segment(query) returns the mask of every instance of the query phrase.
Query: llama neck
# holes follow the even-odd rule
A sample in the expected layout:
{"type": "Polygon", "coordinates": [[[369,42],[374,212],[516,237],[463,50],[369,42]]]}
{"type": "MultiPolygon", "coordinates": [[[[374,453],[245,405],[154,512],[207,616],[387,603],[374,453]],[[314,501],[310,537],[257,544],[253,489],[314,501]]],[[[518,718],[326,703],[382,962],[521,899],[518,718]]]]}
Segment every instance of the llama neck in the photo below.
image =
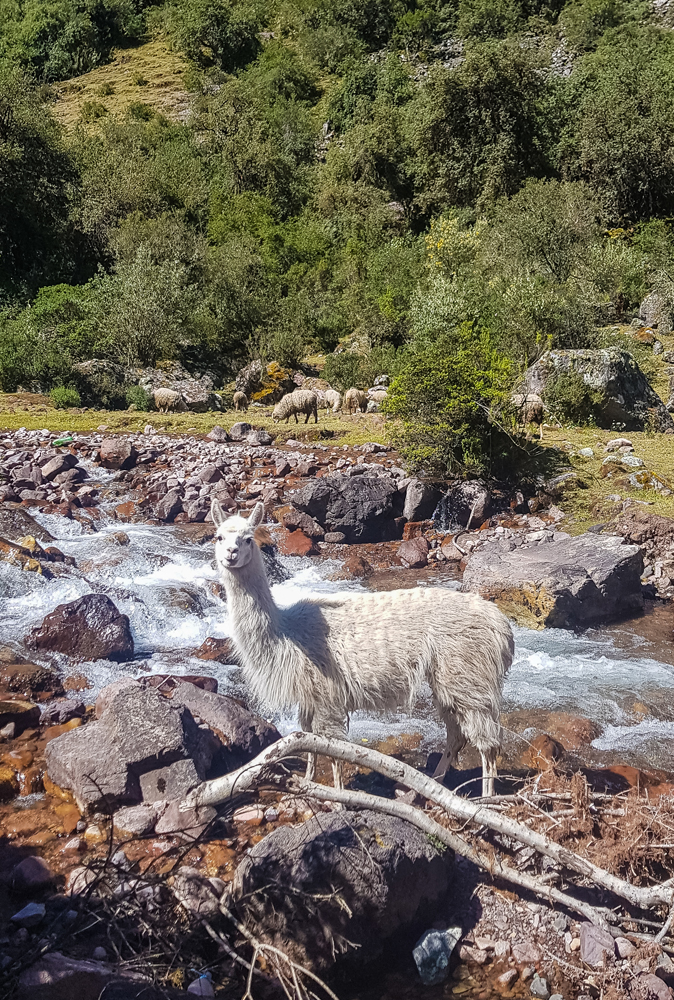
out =
{"type": "Polygon", "coordinates": [[[268,651],[278,637],[279,620],[278,611],[268,584],[261,555],[256,551],[251,562],[241,569],[224,572],[224,583],[227,595],[228,612],[234,639],[246,660],[259,660],[261,647],[268,651]]]}

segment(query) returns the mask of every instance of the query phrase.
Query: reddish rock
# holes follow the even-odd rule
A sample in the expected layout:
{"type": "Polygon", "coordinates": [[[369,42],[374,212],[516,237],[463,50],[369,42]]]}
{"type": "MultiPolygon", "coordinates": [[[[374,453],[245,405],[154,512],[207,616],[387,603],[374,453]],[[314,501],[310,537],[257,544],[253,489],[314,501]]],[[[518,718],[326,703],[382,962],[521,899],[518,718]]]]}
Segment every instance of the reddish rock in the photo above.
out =
{"type": "Polygon", "coordinates": [[[403,530],[403,540],[408,541],[421,535],[426,527],[428,527],[428,522],[417,521],[419,522],[411,521],[405,523],[403,530]]]}
{"type": "Polygon", "coordinates": [[[336,572],[332,574],[331,578],[336,580],[361,579],[369,577],[374,571],[372,566],[365,558],[354,552],[347,554],[342,565],[336,572]]]}
{"type": "Polygon", "coordinates": [[[588,719],[571,715],[567,713],[551,713],[545,725],[546,728],[552,736],[561,742],[566,750],[576,750],[589,744],[601,734],[601,727],[596,723],[588,719]]]}
{"type": "Polygon", "coordinates": [[[121,518],[128,518],[133,516],[138,513],[138,509],[136,503],[130,500],[120,504],[115,507],[116,514],[121,518]]]}
{"type": "Polygon", "coordinates": [[[220,638],[208,637],[193,654],[196,657],[205,660],[211,660],[226,664],[236,663],[236,654],[231,639],[227,638],[220,638]]]}
{"type": "Polygon", "coordinates": [[[135,464],[137,455],[134,445],[124,437],[118,437],[114,438],[107,438],[102,441],[99,451],[100,455],[100,462],[105,468],[115,470],[124,470],[132,468],[135,464]]]}
{"type": "Polygon", "coordinates": [[[522,755],[522,762],[525,767],[529,767],[539,770],[549,770],[557,760],[561,759],[564,753],[564,747],[556,740],[547,734],[541,734],[533,739],[528,747],[522,755]]]}
{"type": "Polygon", "coordinates": [[[278,538],[278,546],[281,553],[285,555],[294,556],[307,556],[317,554],[318,550],[314,539],[309,537],[300,530],[290,531],[283,529],[278,538]]]}
{"type": "Polygon", "coordinates": [[[204,675],[192,675],[154,674],[143,679],[153,687],[159,688],[162,694],[169,694],[179,685],[183,683],[189,683],[205,691],[213,693],[217,693],[218,689],[218,683],[216,678],[204,675]]]}
{"type": "Polygon", "coordinates": [[[60,679],[54,671],[46,667],[30,663],[10,663],[0,665],[0,686],[7,690],[24,696],[29,699],[35,698],[38,693],[48,692],[59,695],[63,690],[60,679]]]}
{"type": "Polygon", "coordinates": [[[0,701],[0,729],[12,723],[15,727],[15,736],[27,729],[31,729],[39,724],[40,714],[40,708],[32,702],[16,699],[0,701]]]}
{"type": "Polygon", "coordinates": [[[397,550],[397,554],[400,559],[411,568],[422,568],[426,566],[428,562],[429,543],[423,536],[419,536],[407,541],[403,541],[397,550]]]}
{"type": "Polygon", "coordinates": [[[512,946],[512,956],[516,964],[521,965],[535,965],[541,961],[542,955],[540,948],[535,943],[528,941],[517,941],[512,946]]]}
{"type": "Polygon", "coordinates": [[[288,475],[291,471],[291,467],[289,463],[285,460],[279,460],[276,465],[275,470],[275,477],[284,477],[288,475]]]}
{"type": "Polygon", "coordinates": [[[82,660],[107,659],[125,661],[133,658],[134,646],[128,616],[121,614],[113,603],[107,596],[99,594],[88,594],[74,601],[60,605],[44,619],[41,625],[33,630],[25,639],[27,645],[35,649],[57,651],[82,660]]]}

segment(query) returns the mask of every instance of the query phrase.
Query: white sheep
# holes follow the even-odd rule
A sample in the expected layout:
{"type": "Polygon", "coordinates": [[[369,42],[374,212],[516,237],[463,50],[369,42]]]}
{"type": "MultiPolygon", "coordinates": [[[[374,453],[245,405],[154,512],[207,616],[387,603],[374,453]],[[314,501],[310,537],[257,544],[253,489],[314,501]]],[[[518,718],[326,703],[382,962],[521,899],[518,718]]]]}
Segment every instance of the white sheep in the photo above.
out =
{"type": "Polygon", "coordinates": [[[545,406],[541,397],[537,394],[530,392],[526,393],[513,393],[511,396],[511,402],[517,413],[518,422],[525,428],[531,424],[538,424],[540,431],[540,439],[543,440],[543,424],[545,413],[545,406]]]}
{"type": "Polygon", "coordinates": [[[350,414],[359,411],[366,412],[368,400],[366,393],[353,387],[345,393],[343,404],[343,412],[350,414]]]}
{"type": "Polygon", "coordinates": [[[376,387],[369,389],[367,393],[368,400],[374,402],[378,404],[387,398],[387,392],[386,388],[376,387]]]}
{"type": "Polygon", "coordinates": [[[325,391],[325,396],[328,406],[332,408],[332,413],[337,413],[342,405],[342,398],[340,392],[331,388],[325,391]]]}
{"type": "Polygon", "coordinates": [[[179,411],[185,411],[187,407],[180,392],[167,388],[160,388],[154,391],[153,396],[156,409],[160,412],[179,411]]]}
{"type": "MultiPolygon", "coordinates": [[[[254,533],[264,517],[264,506],[259,502],[247,520],[238,515],[226,518],[216,497],[210,511],[216,527],[215,560],[225,587],[231,632],[245,681],[256,700],[278,711],[298,706],[301,729],[331,738],[346,739],[349,713],[360,709],[370,711],[411,710],[424,684],[428,684],[447,729],[447,746],[434,776],[440,778],[456,761],[457,754],[469,739],[482,755],[484,795],[492,795],[501,730],[499,719],[504,679],[513,659],[514,643],[511,628],[500,610],[480,597],[433,587],[375,593],[347,593],[302,599],[289,607],[279,608],[273,600],[254,533]]],[[[335,786],[341,786],[341,768],[337,762],[333,766],[335,786]]],[[[309,760],[308,775],[313,776],[314,760],[309,760]]]]}
{"type": "Polygon", "coordinates": [[[288,422],[289,417],[294,415],[296,424],[298,421],[298,413],[306,414],[305,425],[313,413],[316,424],[318,420],[317,394],[312,390],[306,390],[298,389],[291,393],[286,394],[274,408],[272,416],[275,423],[282,419],[288,422]]]}
{"type": "Polygon", "coordinates": [[[246,412],[248,408],[249,402],[246,394],[240,391],[234,393],[232,398],[235,410],[238,411],[240,410],[246,412]]]}

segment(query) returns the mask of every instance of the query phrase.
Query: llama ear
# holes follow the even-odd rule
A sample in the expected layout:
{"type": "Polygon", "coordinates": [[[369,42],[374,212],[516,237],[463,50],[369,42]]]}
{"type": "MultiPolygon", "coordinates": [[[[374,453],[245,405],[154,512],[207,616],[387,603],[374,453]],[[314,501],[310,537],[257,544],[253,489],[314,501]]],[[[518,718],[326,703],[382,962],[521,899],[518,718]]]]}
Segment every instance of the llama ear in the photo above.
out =
{"type": "Polygon", "coordinates": [[[254,529],[262,522],[264,515],[264,506],[262,503],[258,503],[253,510],[249,518],[249,526],[254,529]]]}
{"type": "Polygon", "coordinates": [[[215,497],[213,497],[211,505],[211,515],[214,523],[217,527],[226,519],[219,500],[215,497]]]}

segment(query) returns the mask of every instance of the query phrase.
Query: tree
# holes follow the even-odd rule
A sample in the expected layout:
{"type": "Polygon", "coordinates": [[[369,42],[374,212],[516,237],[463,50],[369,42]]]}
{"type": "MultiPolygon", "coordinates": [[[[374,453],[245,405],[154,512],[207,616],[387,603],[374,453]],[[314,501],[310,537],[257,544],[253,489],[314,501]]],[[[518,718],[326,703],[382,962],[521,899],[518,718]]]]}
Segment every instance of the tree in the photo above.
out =
{"type": "Polygon", "coordinates": [[[261,28],[257,12],[252,4],[232,3],[227,0],[174,0],[158,11],[155,21],[163,25],[173,43],[198,65],[205,66],[212,64],[223,70],[230,72],[254,59],[260,48],[259,32],[261,28]]]}

